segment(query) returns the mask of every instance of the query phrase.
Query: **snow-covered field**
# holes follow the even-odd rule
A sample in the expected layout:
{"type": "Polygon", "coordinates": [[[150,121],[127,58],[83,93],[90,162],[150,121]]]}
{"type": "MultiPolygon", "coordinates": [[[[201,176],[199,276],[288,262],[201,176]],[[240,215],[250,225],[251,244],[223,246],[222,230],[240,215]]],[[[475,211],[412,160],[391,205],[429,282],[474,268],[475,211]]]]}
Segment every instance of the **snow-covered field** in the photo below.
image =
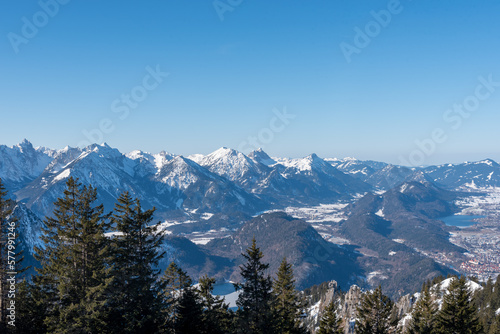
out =
{"type": "Polygon", "coordinates": [[[339,222],[346,218],[342,210],[349,204],[343,203],[336,203],[334,204],[320,204],[319,206],[301,207],[287,207],[284,211],[291,216],[296,218],[303,219],[310,223],[339,222]]]}
{"type": "Polygon", "coordinates": [[[455,204],[459,206],[463,210],[458,214],[467,215],[493,215],[498,216],[500,209],[500,188],[496,187],[490,187],[486,188],[462,188],[458,190],[462,191],[478,193],[482,194],[478,196],[470,196],[462,198],[456,201],[455,204]]]}

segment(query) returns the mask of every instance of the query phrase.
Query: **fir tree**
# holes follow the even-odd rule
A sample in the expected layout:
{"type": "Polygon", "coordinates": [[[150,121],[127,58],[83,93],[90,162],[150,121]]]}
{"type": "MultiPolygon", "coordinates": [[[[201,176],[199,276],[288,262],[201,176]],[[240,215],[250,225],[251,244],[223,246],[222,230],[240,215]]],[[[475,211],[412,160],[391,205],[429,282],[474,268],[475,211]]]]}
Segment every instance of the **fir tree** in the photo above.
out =
{"type": "Polygon", "coordinates": [[[252,244],[242,256],[246,259],[246,263],[240,267],[240,272],[244,282],[236,287],[242,290],[238,298],[236,303],[238,307],[238,326],[241,331],[250,334],[257,334],[274,333],[271,308],[271,294],[272,282],[270,277],[266,273],[269,265],[262,262],[263,255],[260,249],[256,245],[256,241],[253,237],[252,244]]]}
{"type": "Polygon", "coordinates": [[[38,288],[40,299],[36,302],[46,307],[45,323],[49,331],[58,333],[79,332],[96,332],[105,333],[109,331],[107,327],[106,320],[109,311],[107,305],[109,288],[112,280],[108,263],[109,257],[109,243],[104,233],[108,226],[107,219],[102,205],[94,206],[97,196],[96,190],[92,187],[83,187],[74,178],[69,178],[63,198],[59,198],[55,203],[53,217],[46,218],[42,239],[45,244],[45,248],[36,248],[36,258],[41,262],[41,268],[37,270],[39,274],[34,278],[38,288]]]}
{"type": "Polygon", "coordinates": [[[125,192],[118,199],[112,219],[112,223],[117,233],[112,240],[112,251],[114,268],[112,272],[114,277],[112,303],[113,313],[110,317],[112,321],[123,326],[121,331],[125,333],[136,333],[141,332],[145,333],[158,331],[161,308],[160,307],[159,286],[157,282],[160,270],[156,268],[164,253],[160,253],[160,249],[163,235],[158,232],[157,226],[149,226],[153,219],[154,209],[144,211],[141,207],[140,201],[132,198],[129,193],[125,192]]]}
{"type": "Polygon", "coordinates": [[[498,316],[496,316],[493,322],[489,328],[488,332],[485,333],[490,334],[500,334],[500,315],[498,316]]]}
{"type": "Polygon", "coordinates": [[[231,326],[232,322],[232,312],[229,311],[228,304],[225,303],[223,298],[217,296],[213,296],[212,294],[215,282],[215,279],[205,276],[201,278],[200,277],[198,290],[202,305],[204,310],[203,315],[204,333],[209,334],[223,334],[232,332],[231,326]]]}
{"type": "Polygon", "coordinates": [[[175,317],[174,324],[175,334],[200,334],[204,333],[205,324],[203,322],[203,310],[201,301],[198,292],[192,287],[186,287],[181,293],[175,306],[175,317]]]}
{"type": "Polygon", "coordinates": [[[188,289],[192,285],[192,281],[188,274],[178,266],[175,262],[171,262],[161,278],[161,292],[160,292],[162,300],[162,321],[161,332],[166,333],[175,333],[174,328],[177,317],[178,305],[181,297],[184,290],[188,289]]]}
{"type": "Polygon", "coordinates": [[[39,292],[34,285],[25,280],[24,280],[17,284],[16,301],[16,326],[13,328],[9,328],[9,333],[29,334],[46,333],[48,328],[44,325],[45,311],[45,305],[36,302],[42,299],[38,295],[39,292]]]}
{"type": "Polygon", "coordinates": [[[436,328],[438,333],[455,334],[475,334],[482,333],[483,330],[478,319],[477,310],[475,306],[471,301],[471,293],[467,286],[465,277],[463,276],[459,279],[453,278],[443,298],[443,303],[441,311],[438,314],[436,328]]]}
{"type": "Polygon", "coordinates": [[[303,311],[302,302],[298,293],[295,287],[295,283],[292,266],[284,257],[278,270],[276,279],[273,282],[273,309],[274,321],[276,328],[276,333],[290,334],[293,333],[303,333],[306,331],[302,326],[303,311]]]}
{"type": "Polygon", "coordinates": [[[390,320],[393,304],[389,297],[383,295],[381,287],[380,285],[378,288],[371,292],[367,292],[363,297],[357,310],[358,314],[358,319],[356,322],[357,333],[362,334],[382,334],[389,333],[390,327],[390,320]]]}
{"type": "Polygon", "coordinates": [[[341,319],[337,318],[335,300],[332,300],[324,310],[320,322],[319,329],[317,334],[344,334],[344,329],[341,323],[341,319]]]}
{"type": "Polygon", "coordinates": [[[430,334],[435,333],[435,327],[436,315],[438,310],[433,300],[428,286],[424,285],[419,299],[415,305],[412,314],[412,319],[408,331],[409,334],[430,334]]]}

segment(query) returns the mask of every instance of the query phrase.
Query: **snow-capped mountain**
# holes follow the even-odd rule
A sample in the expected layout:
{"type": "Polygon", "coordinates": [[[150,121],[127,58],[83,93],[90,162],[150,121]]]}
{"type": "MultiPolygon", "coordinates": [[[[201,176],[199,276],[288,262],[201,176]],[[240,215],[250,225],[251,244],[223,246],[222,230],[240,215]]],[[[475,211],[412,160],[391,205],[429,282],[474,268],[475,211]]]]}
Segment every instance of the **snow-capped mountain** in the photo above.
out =
{"type": "Polygon", "coordinates": [[[260,148],[258,149],[253,151],[248,154],[248,157],[257,162],[267,166],[275,165],[276,161],[270,157],[269,156],[269,155],[260,148]]]}
{"type": "Polygon", "coordinates": [[[438,184],[448,189],[455,189],[462,188],[474,190],[479,188],[500,187],[500,165],[496,162],[490,159],[476,162],[466,162],[462,164],[455,165],[451,164],[428,167],[423,171],[432,178],[438,184]]]}
{"type": "Polygon", "coordinates": [[[153,154],[145,152],[139,150],[135,150],[124,155],[128,158],[134,160],[139,160],[138,162],[147,166],[149,165],[158,172],[159,172],[162,167],[168,162],[176,157],[176,155],[163,151],[157,154],[153,154]]]}
{"type": "Polygon", "coordinates": [[[34,148],[32,144],[25,139],[22,143],[11,147],[0,145],[0,177],[9,189],[16,190],[21,188],[28,183],[38,177],[52,160],[55,153],[56,152],[42,147],[38,148],[34,148]]]}
{"type": "Polygon", "coordinates": [[[178,156],[166,163],[155,177],[156,180],[168,186],[168,190],[170,194],[174,194],[178,199],[176,202],[177,209],[182,207],[193,210],[216,212],[227,211],[227,212],[238,211],[249,213],[257,212],[266,208],[266,204],[259,198],[250,194],[227,179],[216,174],[201,166],[195,162],[182,156],[178,156]]]}
{"type": "Polygon", "coordinates": [[[250,189],[254,187],[262,178],[264,176],[270,172],[270,170],[267,166],[253,160],[242,153],[232,149],[223,147],[208,155],[203,157],[198,163],[212,172],[234,182],[243,188],[250,189]]]}
{"type": "MultiPolygon", "coordinates": [[[[107,210],[111,210],[120,194],[125,191],[129,191],[137,197],[141,198],[145,207],[155,206],[164,210],[175,209],[175,203],[172,198],[164,197],[160,199],[156,197],[157,187],[141,174],[136,174],[136,170],[141,170],[141,166],[137,160],[131,160],[117,150],[110,147],[106,144],[99,145],[93,144],[82,151],[75,159],[71,160],[69,156],[63,152],[56,157],[53,162],[43,171],[39,177],[22,189],[16,192],[17,199],[26,203],[28,207],[41,216],[50,214],[55,200],[60,197],[65,188],[66,181],[70,176],[76,178],[85,185],[92,185],[96,188],[100,202],[104,203],[107,210]]],[[[72,154],[76,155],[74,149],[72,154]]]]}
{"type": "Polygon", "coordinates": [[[315,153],[301,159],[280,159],[275,167],[281,166],[280,170],[282,175],[288,180],[295,182],[296,186],[304,195],[313,200],[317,199],[329,200],[352,197],[358,194],[362,194],[372,189],[370,185],[338,170],[329,163],[319,157],[315,153]]]}
{"type": "MultiPolygon", "coordinates": [[[[447,274],[454,271],[419,253],[435,251],[462,254],[465,250],[449,242],[449,229],[438,218],[456,213],[460,196],[478,195],[480,189],[500,186],[500,165],[491,160],[455,165],[446,165],[423,168],[410,168],[372,161],[362,161],[350,158],[342,159],[323,159],[314,154],[298,159],[270,157],[261,149],[247,155],[229,148],[222,148],[206,155],[180,156],[163,151],[157,154],[135,151],[125,154],[105,144],[94,144],[82,149],[67,147],[61,150],[33,147],[28,141],[12,147],[0,146],[0,177],[7,188],[10,196],[19,202],[15,214],[20,217],[26,254],[31,254],[39,239],[43,217],[52,213],[53,203],[62,196],[69,177],[75,177],[86,186],[90,184],[97,189],[99,203],[103,203],[107,212],[112,210],[117,199],[124,190],[140,199],[144,209],[156,208],[155,216],[172,236],[169,251],[188,257],[188,249],[199,248],[199,252],[208,251],[210,245],[194,246],[189,242],[175,238],[183,234],[192,240],[212,240],[230,238],[238,230],[247,236],[258,235],[270,245],[277,240],[285,247],[292,240],[299,240],[284,253],[307,259],[316,246],[324,245],[320,234],[311,233],[313,228],[322,228],[351,243],[346,246],[338,246],[340,251],[355,245],[363,248],[368,255],[347,252],[361,258],[351,260],[367,274],[359,276],[369,282],[387,282],[388,289],[402,287],[407,291],[415,289],[414,283],[432,274],[447,274]],[[312,206],[335,205],[342,203],[339,221],[327,220],[319,227],[306,220],[295,226],[287,219],[274,219],[276,230],[264,219],[253,225],[257,231],[240,229],[242,223],[258,216],[265,210],[294,212],[294,208],[309,210],[312,206]],[[293,225],[306,233],[298,236],[288,234],[293,225]],[[453,191],[465,189],[475,190],[471,193],[453,191]],[[314,245],[305,246],[310,240],[315,240],[314,245]]],[[[300,260],[304,265],[300,272],[305,281],[329,279],[311,262],[300,260]]],[[[230,271],[233,265],[220,259],[212,258],[208,252],[203,263],[192,262],[192,272],[202,272],[206,266],[221,260],[220,266],[230,271]]],[[[335,272],[334,263],[324,263],[324,271],[335,272]]],[[[339,255],[334,262],[347,258],[339,255]]],[[[270,251],[279,251],[269,246],[270,251]]]]}
{"type": "Polygon", "coordinates": [[[317,205],[343,199],[351,200],[370,191],[391,189],[404,181],[431,182],[447,189],[495,187],[500,186],[500,165],[491,160],[455,165],[446,165],[415,169],[373,161],[362,161],[351,158],[339,159],[323,159],[314,154],[299,159],[271,158],[261,149],[251,152],[248,156],[229,148],[221,148],[207,155],[194,154],[186,158],[163,151],[157,154],[135,151],[124,154],[106,145],[91,145],[83,149],[67,147],[61,150],[53,150],[41,147],[35,148],[26,140],[12,147],[0,146],[0,177],[12,195],[40,216],[51,214],[53,202],[61,195],[68,177],[77,177],[83,184],[92,184],[97,189],[100,200],[105,203],[107,209],[111,209],[118,196],[124,191],[128,191],[141,199],[145,207],[157,207],[157,213],[164,217],[170,212],[182,210],[188,216],[195,210],[201,214],[203,210],[212,210],[211,213],[240,211],[253,215],[268,207],[280,209],[291,205],[317,205]]]}
{"type": "Polygon", "coordinates": [[[366,180],[366,178],[373,174],[377,171],[387,166],[387,164],[382,162],[368,161],[363,161],[353,158],[348,157],[343,159],[330,158],[324,159],[329,163],[336,168],[344,172],[362,180],[366,180]]]}
{"type": "Polygon", "coordinates": [[[381,189],[389,189],[406,180],[413,172],[410,168],[389,164],[383,168],[378,170],[374,173],[368,176],[364,181],[375,187],[381,189]]]}

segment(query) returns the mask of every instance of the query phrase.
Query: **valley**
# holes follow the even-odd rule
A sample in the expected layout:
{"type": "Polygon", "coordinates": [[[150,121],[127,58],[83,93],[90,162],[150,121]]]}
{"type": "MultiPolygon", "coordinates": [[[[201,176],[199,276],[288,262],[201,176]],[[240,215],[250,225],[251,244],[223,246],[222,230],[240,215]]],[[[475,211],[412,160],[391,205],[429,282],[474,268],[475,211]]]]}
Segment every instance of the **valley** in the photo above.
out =
{"type": "Polygon", "coordinates": [[[485,280],[499,274],[500,165],[491,160],[417,168],[391,165],[383,162],[357,160],[353,158],[339,159],[323,159],[315,154],[302,158],[269,157],[261,148],[247,155],[229,148],[221,148],[209,154],[185,157],[164,151],[157,154],[135,151],[125,154],[105,144],[59,150],[34,147],[27,141],[12,147],[0,146],[0,177],[18,202],[23,244],[29,262],[37,265],[32,256],[34,247],[38,244],[43,217],[51,215],[52,203],[60,196],[69,177],[74,177],[84,184],[96,187],[99,199],[109,213],[121,192],[128,191],[140,200],[144,208],[156,207],[155,218],[166,235],[164,243],[167,257],[162,266],[173,260],[183,266],[195,278],[207,273],[222,281],[239,279],[236,274],[242,251],[248,246],[252,236],[258,236],[263,248],[275,255],[268,259],[274,272],[282,256],[290,257],[298,272],[298,285],[302,288],[334,279],[345,289],[354,283],[366,288],[380,284],[392,295],[417,290],[422,281],[440,275],[463,273],[485,280]],[[470,215],[481,216],[474,225],[462,228],[446,225],[441,219],[454,215],[470,215]]]}

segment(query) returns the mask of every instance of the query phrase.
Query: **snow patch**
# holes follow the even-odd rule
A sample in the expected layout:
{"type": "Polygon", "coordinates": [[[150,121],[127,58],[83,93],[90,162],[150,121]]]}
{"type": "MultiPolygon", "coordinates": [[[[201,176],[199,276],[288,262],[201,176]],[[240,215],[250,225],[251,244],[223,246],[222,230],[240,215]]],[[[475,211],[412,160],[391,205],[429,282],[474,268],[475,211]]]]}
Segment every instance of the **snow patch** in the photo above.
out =
{"type": "Polygon", "coordinates": [[[53,183],[63,180],[69,177],[70,175],[71,170],[69,169],[67,169],[65,170],[59,174],[53,179],[53,183]]]}

